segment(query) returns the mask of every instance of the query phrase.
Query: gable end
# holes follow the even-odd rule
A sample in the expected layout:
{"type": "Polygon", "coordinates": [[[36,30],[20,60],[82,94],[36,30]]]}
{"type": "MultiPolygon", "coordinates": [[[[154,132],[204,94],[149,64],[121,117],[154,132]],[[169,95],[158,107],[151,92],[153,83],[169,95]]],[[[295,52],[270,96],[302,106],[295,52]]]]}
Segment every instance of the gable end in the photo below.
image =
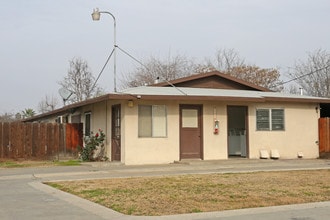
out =
{"type": "Polygon", "coordinates": [[[242,90],[263,91],[270,91],[269,89],[259,86],[253,84],[231,76],[230,75],[221,73],[217,71],[213,71],[213,72],[197,74],[186,77],[173,80],[169,82],[164,82],[152,85],[152,86],[163,87],[168,87],[173,85],[177,87],[203,88],[224,89],[242,90]]]}

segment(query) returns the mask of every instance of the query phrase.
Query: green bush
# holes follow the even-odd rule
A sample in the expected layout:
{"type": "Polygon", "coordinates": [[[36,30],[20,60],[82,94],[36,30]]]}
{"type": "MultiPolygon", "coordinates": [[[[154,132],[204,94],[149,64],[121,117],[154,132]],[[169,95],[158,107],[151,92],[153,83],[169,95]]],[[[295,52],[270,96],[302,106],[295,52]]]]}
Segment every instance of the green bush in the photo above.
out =
{"type": "Polygon", "coordinates": [[[100,129],[99,128],[99,132],[98,132],[94,135],[92,131],[90,135],[91,136],[87,136],[84,138],[85,146],[80,149],[80,159],[83,161],[93,161],[102,159],[106,159],[102,155],[100,159],[100,156],[99,156],[95,158],[94,155],[94,153],[98,146],[99,147],[104,148],[104,144],[105,136],[104,132],[100,129]]]}

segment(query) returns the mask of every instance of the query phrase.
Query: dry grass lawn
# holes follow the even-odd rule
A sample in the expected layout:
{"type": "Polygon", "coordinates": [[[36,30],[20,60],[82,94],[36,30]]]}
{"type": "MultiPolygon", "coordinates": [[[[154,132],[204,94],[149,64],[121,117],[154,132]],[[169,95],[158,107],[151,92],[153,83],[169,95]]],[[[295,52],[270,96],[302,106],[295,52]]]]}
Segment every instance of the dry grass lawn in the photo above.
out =
{"type": "Polygon", "coordinates": [[[226,210],[280,205],[324,201],[330,201],[330,170],[315,170],[311,171],[266,172],[231,174],[184,175],[180,176],[154,177],[128,178],[120,178],[96,180],[57,182],[47,184],[100,204],[125,214],[134,215],[164,215],[188,213],[226,210]]]}

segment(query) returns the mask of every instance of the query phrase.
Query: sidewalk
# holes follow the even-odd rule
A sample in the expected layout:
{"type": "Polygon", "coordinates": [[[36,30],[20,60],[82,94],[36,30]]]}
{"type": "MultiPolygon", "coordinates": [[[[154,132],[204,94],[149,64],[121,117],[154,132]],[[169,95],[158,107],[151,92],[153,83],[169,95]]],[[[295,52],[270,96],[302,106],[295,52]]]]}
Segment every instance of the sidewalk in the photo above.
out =
{"type": "Polygon", "coordinates": [[[330,202],[317,203],[297,205],[250,209],[205,213],[201,213],[170,216],[145,217],[127,216],[116,212],[112,210],[88,201],[64,192],[59,191],[41,183],[45,181],[71,180],[84,179],[149,176],[216,173],[250,172],[261,171],[294,170],[319,169],[330,169],[330,160],[258,160],[236,159],[228,159],[230,160],[212,161],[199,161],[191,160],[178,163],[161,165],[126,166],[115,163],[104,162],[100,163],[85,163],[81,166],[75,167],[59,167],[37,168],[11,169],[0,169],[0,219],[114,219],[174,219],[224,219],[228,220],[241,219],[302,219],[327,219],[330,214],[330,202]]]}

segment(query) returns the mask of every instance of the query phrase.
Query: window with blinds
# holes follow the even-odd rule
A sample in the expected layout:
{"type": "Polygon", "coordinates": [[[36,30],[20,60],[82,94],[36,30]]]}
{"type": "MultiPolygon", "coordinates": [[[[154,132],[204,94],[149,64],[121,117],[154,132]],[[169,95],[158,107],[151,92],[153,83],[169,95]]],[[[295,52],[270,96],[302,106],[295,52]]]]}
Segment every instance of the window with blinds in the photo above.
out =
{"type": "Polygon", "coordinates": [[[272,130],[284,130],[284,110],[282,109],[271,109],[271,117],[272,115],[271,120],[272,118],[271,123],[272,130]]]}
{"type": "Polygon", "coordinates": [[[274,131],[278,130],[279,131],[283,131],[285,128],[284,113],[284,109],[257,109],[256,112],[256,126],[258,131],[267,131],[271,130],[274,131]]]}
{"type": "Polygon", "coordinates": [[[167,135],[167,119],[166,106],[164,105],[139,105],[138,110],[138,136],[141,137],[166,137],[167,135]]]}
{"type": "Polygon", "coordinates": [[[256,116],[257,114],[257,130],[270,130],[270,125],[269,123],[270,119],[269,114],[269,110],[267,109],[257,109],[256,116]]]}

